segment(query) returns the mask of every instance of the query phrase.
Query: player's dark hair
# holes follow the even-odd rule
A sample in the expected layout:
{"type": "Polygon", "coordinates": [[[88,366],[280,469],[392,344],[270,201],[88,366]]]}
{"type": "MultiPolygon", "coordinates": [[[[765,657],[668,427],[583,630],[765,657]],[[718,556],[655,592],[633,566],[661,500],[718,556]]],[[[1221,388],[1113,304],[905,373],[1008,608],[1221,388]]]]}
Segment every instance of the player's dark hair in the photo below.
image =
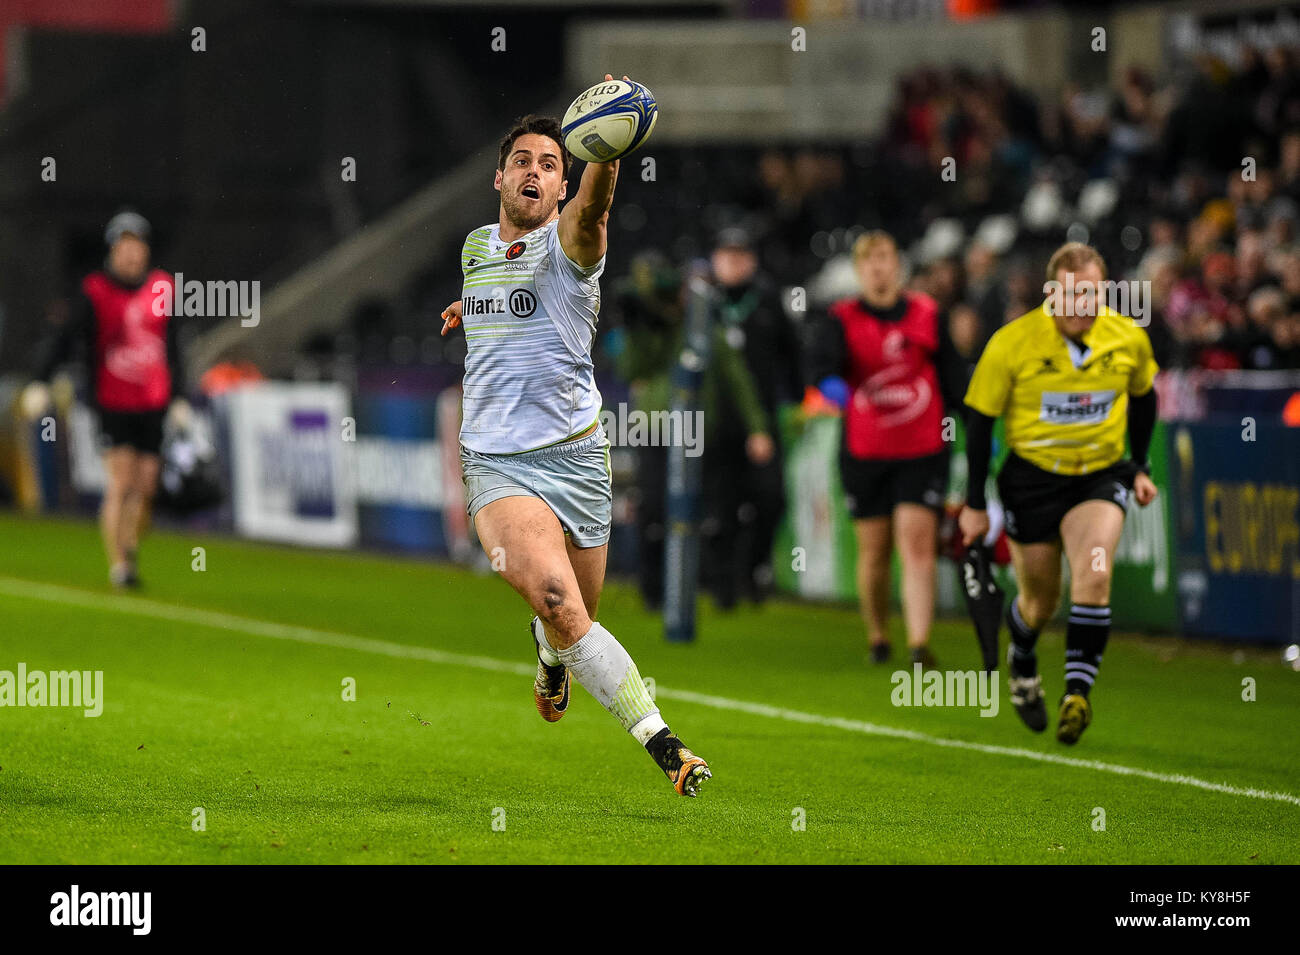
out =
{"type": "Polygon", "coordinates": [[[546,136],[554,140],[559,148],[563,169],[563,178],[567,180],[572,160],[572,157],[564,145],[561,122],[554,117],[529,114],[517,120],[514,126],[500,142],[498,169],[503,171],[508,158],[513,149],[515,141],[522,135],[531,134],[546,136]]]}

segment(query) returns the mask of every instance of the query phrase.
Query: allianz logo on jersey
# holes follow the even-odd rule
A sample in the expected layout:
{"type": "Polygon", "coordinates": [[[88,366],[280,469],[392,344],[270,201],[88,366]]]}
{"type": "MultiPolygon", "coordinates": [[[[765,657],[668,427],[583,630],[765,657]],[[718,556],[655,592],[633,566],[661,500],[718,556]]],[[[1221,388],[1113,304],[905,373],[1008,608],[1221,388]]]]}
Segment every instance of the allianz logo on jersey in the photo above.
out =
{"type": "Polygon", "coordinates": [[[530,317],[537,309],[537,296],[529,289],[517,288],[509,291],[499,288],[493,290],[492,294],[487,296],[477,295],[467,295],[462,298],[463,316],[482,315],[504,315],[507,311],[520,318],[530,317]]]}
{"type": "Polygon", "coordinates": [[[1114,390],[1067,392],[1042,392],[1039,420],[1050,423],[1061,424],[1088,424],[1099,423],[1107,418],[1114,403],[1116,395],[1114,390]]]}

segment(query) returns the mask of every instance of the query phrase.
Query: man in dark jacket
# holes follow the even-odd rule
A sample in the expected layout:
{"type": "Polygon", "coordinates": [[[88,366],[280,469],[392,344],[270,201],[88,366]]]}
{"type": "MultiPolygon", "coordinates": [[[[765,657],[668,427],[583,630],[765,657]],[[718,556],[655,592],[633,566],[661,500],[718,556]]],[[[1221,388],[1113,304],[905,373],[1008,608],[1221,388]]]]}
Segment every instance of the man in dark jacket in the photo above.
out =
{"type": "MultiPolygon", "coordinates": [[[[779,299],[776,289],[759,269],[759,260],[749,233],[738,227],[720,232],[710,262],[720,296],[719,315],[727,341],[744,355],[745,362],[757,386],[767,421],[767,432],[774,437],[773,455],[759,462],[744,454],[724,454],[716,460],[723,470],[719,486],[733,489],[740,531],[738,543],[741,585],[746,596],[758,603],[767,596],[772,584],[772,546],[785,506],[783,459],[780,449],[780,407],[800,402],[803,391],[798,336],[779,299]]],[[[738,450],[742,443],[732,442],[738,450]]]]}

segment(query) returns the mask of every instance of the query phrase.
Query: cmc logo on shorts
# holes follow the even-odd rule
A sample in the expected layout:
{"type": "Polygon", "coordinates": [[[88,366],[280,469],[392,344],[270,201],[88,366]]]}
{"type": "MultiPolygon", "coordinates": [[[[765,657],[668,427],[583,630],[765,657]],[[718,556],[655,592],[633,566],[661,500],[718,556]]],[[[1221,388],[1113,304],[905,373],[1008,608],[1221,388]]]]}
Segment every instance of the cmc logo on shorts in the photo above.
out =
{"type": "Polygon", "coordinates": [[[512,244],[506,251],[505,256],[506,260],[512,260],[517,258],[522,255],[526,248],[526,242],[519,241],[512,244]]]}
{"type": "Polygon", "coordinates": [[[527,317],[534,313],[537,305],[537,299],[531,292],[525,289],[516,289],[511,294],[509,300],[510,309],[517,317],[527,317]]]}
{"type": "Polygon", "coordinates": [[[588,534],[601,533],[609,529],[610,524],[608,523],[597,525],[580,525],[577,529],[578,533],[583,534],[588,534]]]}

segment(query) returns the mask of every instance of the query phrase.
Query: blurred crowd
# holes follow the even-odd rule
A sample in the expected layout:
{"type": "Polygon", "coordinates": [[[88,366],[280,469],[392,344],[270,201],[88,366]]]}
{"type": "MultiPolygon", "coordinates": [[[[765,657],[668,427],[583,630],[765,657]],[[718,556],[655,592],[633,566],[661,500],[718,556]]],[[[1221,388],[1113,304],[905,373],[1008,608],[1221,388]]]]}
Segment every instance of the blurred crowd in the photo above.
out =
{"type": "Polygon", "coordinates": [[[952,342],[973,361],[993,330],[1039,303],[1045,256],[1065,238],[1085,240],[1103,252],[1114,278],[1149,282],[1150,332],[1161,366],[1259,369],[1300,368],[1300,68],[1296,49],[1246,50],[1235,66],[1205,56],[1174,76],[1157,78],[1135,66],[1112,88],[1067,87],[1056,100],[1042,101],[998,73],[926,68],[899,77],[887,126],[876,141],[858,145],[747,150],[687,149],[667,163],[688,186],[664,201],[664,191],[638,183],[621,184],[612,248],[653,247],[682,264],[707,255],[711,236],[730,223],[753,233],[763,269],[777,286],[806,288],[812,308],[854,291],[847,253],[858,233],[879,227],[898,237],[910,271],[910,284],[939,301],[952,342]]]}

